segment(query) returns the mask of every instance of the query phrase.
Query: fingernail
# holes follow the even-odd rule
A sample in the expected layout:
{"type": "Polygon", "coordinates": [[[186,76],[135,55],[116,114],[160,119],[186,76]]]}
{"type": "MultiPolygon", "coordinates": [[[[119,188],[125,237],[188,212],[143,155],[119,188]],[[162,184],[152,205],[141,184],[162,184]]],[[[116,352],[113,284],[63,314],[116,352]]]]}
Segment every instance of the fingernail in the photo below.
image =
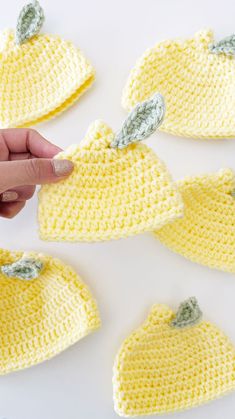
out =
{"type": "Polygon", "coordinates": [[[63,160],[55,159],[51,161],[53,162],[52,163],[55,175],[59,177],[65,176],[70,174],[72,171],[74,167],[73,163],[72,162],[68,160],[63,160]]]}
{"type": "Polygon", "coordinates": [[[1,201],[4,202],[15,201],[17,200],[19,196],[17,192],[13,191],[5,191],[7,192],[3,192],[1,196],[1,201]]]}

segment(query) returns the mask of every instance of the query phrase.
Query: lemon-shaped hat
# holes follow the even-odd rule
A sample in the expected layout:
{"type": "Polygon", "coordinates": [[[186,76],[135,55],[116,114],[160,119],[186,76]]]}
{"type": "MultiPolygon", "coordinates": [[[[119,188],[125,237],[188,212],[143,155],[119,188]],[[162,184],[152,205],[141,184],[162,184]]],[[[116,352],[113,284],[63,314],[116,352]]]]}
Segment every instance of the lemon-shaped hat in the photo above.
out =
{"type": "Polygon", "coordinates": [[[231,272],[235,272],[235,177],[234,172],[230,169],[222,169],[218,173],[201,176],[187,177],[183,180],[176,183],[183,198],[185,208],[184,217],[180,220],[176,221],[169,226],[165,226],[160,230],[155,232],[155,236],[163,243],[171,249],[176,252],[195,262],[225,271],[231,272]]]}
{"type": "Polygon", "coordinates": [[[121,416],[132,416],[169,413],[194,407],[223,395],[235,389],[235,350],[233,345],[229,340],[215,325],[201,319],[202,314],[195,298],[193,297],[181,304],[176,315],[167,305],[154,305],[145,323],[128,337],[122,345],[115,360],[113,378],[114,403],[116,412],[121,416]]]}
{"type": "Polygon", "coordinates": [[[94,241],[116,239],[157,229],[182,215],[183,207],[181,198],[166,167],[149,147],[137,142],[150,134],[160,122],[163,115],[163,99],[157,95],[149,101],[138,106],[126,120],[120,132],[115,136],[111,129],[103,122],[97,121],[92,124],[85,138],[79,146],[75,145],[60,153],[56,158],[72,160],[75,166],[73,173],[67,179],[55,184],[44,185],[39,193],[39,204],[38,217],[40,229],[40,235],[43,240],[68,241],[94,241]]]}
{"type": "Polygon", "coordinates": [[[124,108],[129,110],[139,102],[147,99],[157,91],[161,93],[165,98],[167,110],[165,119],[160,129],[173,134],[189,137],[210,138],[228,138],[235,137],[235,96],[234,92],[235,64],[234,56],[235,52],[235,36],[229,37],[215,44],[212,31],[205,30],[198,33],[192,38],[185,41],[175,40],[169,40],[157,43],[153,48],[148,49],[136,64],[130,75],[124,90],[122,101],[124,108]]]}
{"type": "Polygon", "coordinates": [[[81,51],[70,42],[63,40],[58,36],[37,34],[44,20],[43,11],[37,1],[25,6],[19,15],[16,32],[11,30],[3,31],[0,35],[0,128],[20,127],[32,125],[54,117],[73,104],[79,97],[92,83],[94,79],[94,69],[84,56],[81,51]]]}
{"type": "Polygon", "coordinates": [[[12,252],[0,249],[0,322],[1,326],[0,343],[0,374],[5,374],[31,366],[48,359],[56,355],[100,326],[99,314],[95,301],[86,286],[72,268],[63,264],[60,260],[44,255],[33,252],[25,254],[21,252],[12,252]]]}

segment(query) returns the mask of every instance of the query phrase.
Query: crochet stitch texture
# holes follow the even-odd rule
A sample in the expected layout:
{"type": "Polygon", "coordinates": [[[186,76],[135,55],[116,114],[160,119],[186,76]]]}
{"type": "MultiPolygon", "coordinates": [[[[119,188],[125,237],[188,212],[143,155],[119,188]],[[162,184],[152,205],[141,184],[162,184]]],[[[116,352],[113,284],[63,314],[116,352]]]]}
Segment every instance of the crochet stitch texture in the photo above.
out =
{"type": "Polygon", "coordinates": [[[176,221],[169,226],[165,226],[160,230],[155,232],[155,236],[164,244],[171,249],[176,252],[195,262],[214,268],[230,272],[235,272],[235,198],[232,193],[235,189],[235,176],[233,171],[229,169],[224,169],[216,173],[202,176],[186,177],[183,181],[176,182],[183,199],[185,208],[184,217],[180,220],[176,221]]]}
{"type": "Polygon", "coordinates": [[[156,92],[160,92],[164,96],[166,104],[166,115],[160,130],[176,135],[199,138],[235,138],[235,97],[234,93],[235,63],[234,57],[222,54],[218,55],[211,53],[209,46],[214,42],[212,30],[205,30],[198,33],[191,39],[184,41],[174,40],[159,42],[155,47],[148,49],[137,62],[129,77],[123,93],[122,102],[125,109],[130,110],[139,102],[146,100],[156,92]]]}
{"type": "MultiPolygon", "coordinates": [[[[0,322],[1,326],[0,343],[0,375],[32,366],[53,357],[96,329],[100,327],[100,319],[96,303],[87,287],[71,267],[65,265],[59,260],[48,256],[30,252],[28,256],[43,261],[43,268],[38,278],[28,281],[16,278],[9,278],[0,271],[1,292],[0,299],[0,322]]],[[[0,254],[0,265],[10,264],[22,258],[23,252],[12,252],[1,249],[0,254]]]]}
{"type": "Polygon", "coordinates": [[[235,352],[234,347],[227,337],[214,325],[206,321],[202,321],[197,325],[181,329],[173,328],[171,323],[175,316],[172,310],[166,305],[157,304],[153,306],[151,311],[145,323],[128,337],[122,345],[116,357],[113,373],[114,410],[121,416],[132,416],[170,413],[194,407],[219,397],[235,389],[235,352]]]}
{"type": "Polygon", "coordinates": [[[75,166],[71,175],[66,179],[56,184],[44,185],[39,192],[39,203],[38,216],[41,240],[67,241],[94,241],[116,239],[157,229],[181,216],[183,212],[183,206],[181,198],[165,166],[150,148],[141,143],[133,144],[123,149],[110,148],[114,138],[114,134],[110,128],[101,121],[95,121],[89,129],[85,138],[79,146],[75,145],[70,147],[64,152],[58,154],[55,158],[72,160],[75,166]]]}
{"type": "Polygon", "coordinates": [[[14,32],[10,30],[0,33],[0,128],[21,127],[29,126],[49,119],[54,117],[72,105],[80,96],[84,92],[90,87],[94,80],[94,69],[79,49],[75,47],[72,43],[64,40],[57,36],[47,35],[37,35],[21,45],[15,45],[15,39],[14,32]]]}

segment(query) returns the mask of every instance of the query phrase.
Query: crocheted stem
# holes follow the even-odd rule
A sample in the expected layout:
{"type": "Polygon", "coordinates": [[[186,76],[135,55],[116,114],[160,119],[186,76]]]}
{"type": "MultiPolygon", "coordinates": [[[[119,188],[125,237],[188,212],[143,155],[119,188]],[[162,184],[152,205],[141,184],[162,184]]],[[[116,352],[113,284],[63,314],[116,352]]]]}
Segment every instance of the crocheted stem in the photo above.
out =
{"type": "Polygon", "coordinates": [[[175,317],[171,323],[171,326],[175,328],[185,328],[189,326],[193,326],[197,324],[201,319],[202,317],[202,313],[195,297],[192,297],[181,303],[175,317]]]}

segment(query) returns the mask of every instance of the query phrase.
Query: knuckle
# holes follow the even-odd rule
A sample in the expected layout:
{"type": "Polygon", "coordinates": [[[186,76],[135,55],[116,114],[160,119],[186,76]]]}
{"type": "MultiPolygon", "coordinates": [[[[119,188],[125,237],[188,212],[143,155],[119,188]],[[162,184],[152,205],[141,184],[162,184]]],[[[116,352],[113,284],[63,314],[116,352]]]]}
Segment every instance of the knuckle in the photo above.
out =
{"type": "Polygon", "coordinates": [[[4,161],[8,159],[9,153],[8,149],[5,143],[4,138],[1,134],[0,137],[0,161],[4,161]]]}
{"type": "Polygon", "coordinates": [[[30,159],[32,160],[28,160],[28,163],[26,167],[28,179],[41,179],[43,175],[43,161],[39,159],[30,159]]]}
{"type": "Polygon", "coordinates": [[[32,128],[29,128],[27,129],[29,134],[33,134],[37,132],[36,130],[32,128]]]}
{"type": "Polygon", "coordinates": [[[26,128],[25,131],[26,137],[28,137],[36,133],[37,131],[35,129],[31,128],[26,128]]]}
{"type": "Polygon", "coordinates": [[[28,139],[38,133],[37,132],[35,129],[31,128],[27,128],[26,134],[26,138],[28,138],[28,139]]]}
{"type": "Polygon", "coordinates": [[[29,144],[31,140],[35,137],[36,134],[37,136],[37,131],[35,129],[31,128],[27,128],[25,133],[26,141],[27,148],[30,149],[30,144],[29,144]]]}

